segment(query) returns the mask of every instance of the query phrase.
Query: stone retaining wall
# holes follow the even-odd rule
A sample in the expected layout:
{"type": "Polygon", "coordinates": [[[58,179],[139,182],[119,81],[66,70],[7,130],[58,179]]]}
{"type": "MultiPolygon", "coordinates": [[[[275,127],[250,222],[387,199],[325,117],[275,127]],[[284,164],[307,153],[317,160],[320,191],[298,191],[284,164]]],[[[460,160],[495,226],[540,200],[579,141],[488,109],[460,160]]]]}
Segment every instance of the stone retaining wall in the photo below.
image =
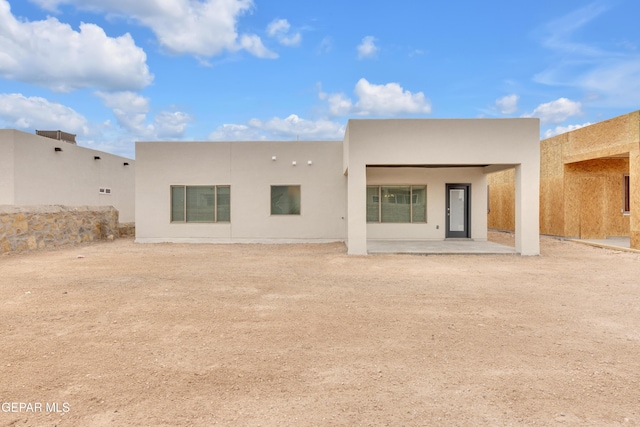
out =
{"type": "Polygon", "coordinates": [[[129,223],[120,223],[119,226],[119,237],[134,237],[135,235],[135,225],[134,221],[129,223]]]}
{"type": "Polygon", "coordinates": [[[105,239],[113,239],[119,236],[118,211],[110,206],[106,207],[86,206],[77,207],[59,206],[22,206],[0,205],[0,253],[34,250],[105,239]]]}

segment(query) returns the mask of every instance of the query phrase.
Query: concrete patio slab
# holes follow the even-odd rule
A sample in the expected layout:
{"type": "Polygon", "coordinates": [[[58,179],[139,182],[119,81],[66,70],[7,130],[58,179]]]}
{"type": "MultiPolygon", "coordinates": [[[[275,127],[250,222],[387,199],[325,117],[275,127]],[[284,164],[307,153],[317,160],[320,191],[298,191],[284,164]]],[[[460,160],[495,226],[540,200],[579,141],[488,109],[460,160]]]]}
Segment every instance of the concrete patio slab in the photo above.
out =
{"type": "Polygon", "coordinates": [[[608,237],[605,239],[571,239],[571,241],[592,246],[604,248],[608,249],[621,250],[638,253],[640,253],[639,250],[630,248],[630,237],[608,237]]]}
{"type": "Polygon", "coordinates": [[[478,241],[466,240],[440,240],[436,241],[418,240],[367,240],[367,249],[369,254],[517,254],[516,248],[488,241],[478,241]]]}

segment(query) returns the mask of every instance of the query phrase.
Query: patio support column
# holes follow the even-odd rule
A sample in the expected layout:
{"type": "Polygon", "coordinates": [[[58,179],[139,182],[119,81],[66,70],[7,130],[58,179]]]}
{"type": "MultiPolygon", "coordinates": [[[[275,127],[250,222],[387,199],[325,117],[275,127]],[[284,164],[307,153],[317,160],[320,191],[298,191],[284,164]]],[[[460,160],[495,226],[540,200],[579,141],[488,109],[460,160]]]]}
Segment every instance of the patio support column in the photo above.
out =
{"type": "Polygon", "coordinates": [[[629,156],[630,202],[630,248],[636,249],[640,249],[640,143],[635,145],[634,149],[630,151],[629,156]]]}
{"type": "Polygon", "coordinates": [[[539,181],[540,173],[539,162],[532,161],[527,163],[523,163],[515,167],[515,235],[516,251],[525,256],[540,255],[539,236],[539,181]]]}
{"type": "Polygon", "coordinates": [[[366,169],[365,165],[361,165],[349,164],[347,191],[347,237],[348,255],[367,255],[367,250],[366,206],[366,169]]]}

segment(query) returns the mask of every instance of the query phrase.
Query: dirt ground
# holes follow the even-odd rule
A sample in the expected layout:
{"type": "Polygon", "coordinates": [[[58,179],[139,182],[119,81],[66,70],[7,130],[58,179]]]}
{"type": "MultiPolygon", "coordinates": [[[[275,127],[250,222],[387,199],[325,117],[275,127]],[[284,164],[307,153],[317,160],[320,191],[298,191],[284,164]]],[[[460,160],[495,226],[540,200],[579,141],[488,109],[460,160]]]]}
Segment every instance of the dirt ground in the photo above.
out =
{"type": "MultiPolygon", "coordinates": [[[[136,244],[130,239],[0,257],[0,426],[479,426],[558,425],[589,426],[640,425],[640,254],[602,249],[542,237],[540,257],[522,257],[513,255],[433,256],[399,255],[347,256],[343,244],[301,245],[234,245],[136,244]]],[[[491,233],[494,240],[509,241],[512,235],[491,233]]]]}

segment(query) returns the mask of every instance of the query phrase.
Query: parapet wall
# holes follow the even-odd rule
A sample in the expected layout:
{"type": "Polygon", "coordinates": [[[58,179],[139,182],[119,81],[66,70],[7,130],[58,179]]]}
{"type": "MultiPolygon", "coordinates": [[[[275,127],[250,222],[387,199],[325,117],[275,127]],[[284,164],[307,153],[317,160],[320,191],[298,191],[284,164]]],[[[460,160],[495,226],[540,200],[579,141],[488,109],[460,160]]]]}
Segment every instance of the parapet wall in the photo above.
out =
{"type": "Polygon", "coordinates": [[[119,237],[118,211],[112,206],[82,206],[78,207],[60,206],[24,206],[0,205],[0,253],[27,251],[67,245],[98,240],[113,239],[119,237]]]}

